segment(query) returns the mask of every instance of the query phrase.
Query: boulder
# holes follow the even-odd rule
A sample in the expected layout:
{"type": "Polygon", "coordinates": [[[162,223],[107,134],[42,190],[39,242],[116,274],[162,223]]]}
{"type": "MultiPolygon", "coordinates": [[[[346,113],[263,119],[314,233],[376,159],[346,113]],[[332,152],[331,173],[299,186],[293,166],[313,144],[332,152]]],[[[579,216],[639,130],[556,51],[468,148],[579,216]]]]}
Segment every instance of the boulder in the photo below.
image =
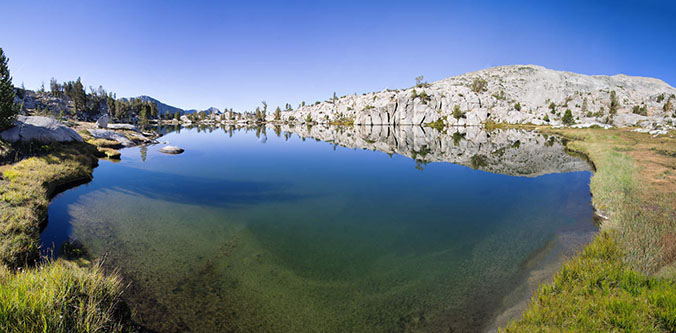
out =
{"type": "Polygon", "coordinates": [[[103,129],[107,128],[109,121],[109,116],[106,114],[102,116],[96,121],[97,128],[103,128],[103,129]]]}
{"type": "Polygon", "coordinates": [[[0,139],[11,142],[29,142],[34,141],[43,143],[64,142],[74,141],[79,142],[83,141],[82,137],[72,129],[64,125],[58,121],[52,118],[39,116],[18,116],[13,127],[0,133],[0,139]]]}
{"type": "Polygon", "coordinates": [[[113,131],[102,129],[88,129],[88,132],[95,138],[113,140],[118,142],[125,147],[129,147],[134,145],[134,143],[126,137],[120,134],[113,131]]]}
{"type": "Polygon", "coordinates": [[[184,152],[184,149],[174,146],[164,146],[166,147],[162,147],[159,151],[166,154],[180,154],[184,152]]]}

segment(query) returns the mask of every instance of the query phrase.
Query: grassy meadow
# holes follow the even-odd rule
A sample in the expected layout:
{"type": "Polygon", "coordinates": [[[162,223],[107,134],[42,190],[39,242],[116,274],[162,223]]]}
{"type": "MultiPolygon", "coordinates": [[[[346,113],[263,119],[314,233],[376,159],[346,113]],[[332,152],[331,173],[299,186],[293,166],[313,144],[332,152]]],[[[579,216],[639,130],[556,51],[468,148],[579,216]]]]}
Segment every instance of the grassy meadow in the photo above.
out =
{"type": "Polygon", "coordinates": [[[652,137],[648,134],[632,132],[628,129],[539,129],[545,133],[561,135],[569,139],[568,148],[587,155],[597,169],[590,183],[594,207],[608,218],[602,222],[601,232],[589,246],[565,264],[549,283],[542,286],[533,297],[530,306],[519,320],[513,322],[505,328],[505,332],[546,331],[619,331],[676,332],[676,139],[671,136],[652,137]]]}

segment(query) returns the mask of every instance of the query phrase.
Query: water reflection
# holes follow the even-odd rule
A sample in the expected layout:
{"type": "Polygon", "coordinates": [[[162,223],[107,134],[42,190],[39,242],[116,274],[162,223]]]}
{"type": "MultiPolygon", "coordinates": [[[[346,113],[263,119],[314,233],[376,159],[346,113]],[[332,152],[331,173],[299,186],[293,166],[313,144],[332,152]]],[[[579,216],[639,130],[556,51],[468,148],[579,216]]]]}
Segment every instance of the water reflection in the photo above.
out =
{"type": "MultiPolygon", "coordinates": [[[[535,132],[516,129],[499,129],[490,131],[477,127],[460,127],[450,128],[443,132],[431,128],[412,126],[328,126],[324,125],[302,126],[271,124],[265,126],[225,126],[219,127],[231,137],[234,131],[242,130],[246,132],[253,131],[261,144],[267,141],[267,128],[272,129],[275,136],[289,139],[294,133],[303,139],[310,138],[349,148],[370,150],[405,156],[416,161],[416,169],[423,171],[425,165],[434,162],[448,162],[494,173],[516,176],[534,177],[546,174],[582,171],[591,171],[590,165],[585,161],[566,152],[564,139],[535,132]]],[[[200,126],[196,130],[212,132],[219,128],[200,126]]]]}

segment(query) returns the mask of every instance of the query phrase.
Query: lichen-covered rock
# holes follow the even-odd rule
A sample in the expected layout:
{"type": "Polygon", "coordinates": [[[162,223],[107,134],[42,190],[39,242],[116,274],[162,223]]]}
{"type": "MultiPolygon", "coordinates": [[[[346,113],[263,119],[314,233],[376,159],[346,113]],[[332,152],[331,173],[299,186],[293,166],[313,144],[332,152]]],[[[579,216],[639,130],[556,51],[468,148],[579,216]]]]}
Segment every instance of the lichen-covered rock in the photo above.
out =
{"type": "Polygon", "coordinates": [[[13,127],[0,133],[0,138],[5,141],[14,142],[30,142],[32,141],[44,143],[63,142],[68,142],[72,141],[83,142],[82,137],[76,132],[53,118],[37,116],[18,116],[13,127]]]}

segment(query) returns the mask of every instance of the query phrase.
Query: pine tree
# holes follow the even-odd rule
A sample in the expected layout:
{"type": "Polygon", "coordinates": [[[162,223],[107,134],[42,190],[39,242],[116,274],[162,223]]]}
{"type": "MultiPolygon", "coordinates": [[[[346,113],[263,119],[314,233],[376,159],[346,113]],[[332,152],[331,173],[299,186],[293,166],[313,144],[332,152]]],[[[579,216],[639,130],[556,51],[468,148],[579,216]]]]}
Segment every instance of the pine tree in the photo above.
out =
{"type": "Polygon", "coordinates": [[[123,113],[122,108],[123,110],[122,102],[119,100],[115,100],[114,105],[114,111],[112,114],[115,119],[121,120],[123,113]]]}
{"type": "Polygon", "coordinates": [[[14,120],[19,111],[17,107],[15,106],[14,101],[15,94],[8,66],[8,60],[5,56],[1,47],[0,49],[0,130],[6,129],[12,126],[14,120]]]}
{"type": "Polygon", "coordinates": [[[106,98],[107,113],[112,116],[115,112],[115,100],[112,95],[114,94],[110,93],[106,98]]]}
{"type": "Polygon", "coordinates": [[[87,96],[80,78],[78,78],[72,86],[72,90],[70,96],[73,101],[76,114],[78,111],[84,113],[86,108],[87,96]]]}
{"type": "Polygon", "coordinates": [[[281,110],[278,106],[275,111],[274,117],[275,115],[275,120],[279,121],[280,119],[281,121],[281,110]]]}
{"type": "Polygon", "coordinates": [[[157,104],[154,102],[150,102],[151,114],[153,118],[158,118],[159,116],[159,110],[157,104]]]}
{"type": "Polygon", "coordinates": [[[142,105],[139,114],[139,125],[143,128],[145,128],[148,124],[148,111],[149,107],[146,105],[142,105]]]}
{"type": "Polygon", "coordinates": [[[575,121],[573,117],[572,112],[569,108],[565,112],[563,117],[562,118],[562,122],[566,125],[570,125],[574,124],[575,121]]]}
{"type": "Polygon", "coordinates": [[[52,77],[50,80],[50,91],[52,96],[60,96],[61,94],[61,88],[59,84],[56,79],[52,77]]]}
{"type": "Polygon", "coordinates": [[[615,115],[617,112],[619,106],[619,102],[616,96],[616,92],[613,90],[612,92],[611,90],[610,97],[609,112],[611,116],[615,115]]]}

